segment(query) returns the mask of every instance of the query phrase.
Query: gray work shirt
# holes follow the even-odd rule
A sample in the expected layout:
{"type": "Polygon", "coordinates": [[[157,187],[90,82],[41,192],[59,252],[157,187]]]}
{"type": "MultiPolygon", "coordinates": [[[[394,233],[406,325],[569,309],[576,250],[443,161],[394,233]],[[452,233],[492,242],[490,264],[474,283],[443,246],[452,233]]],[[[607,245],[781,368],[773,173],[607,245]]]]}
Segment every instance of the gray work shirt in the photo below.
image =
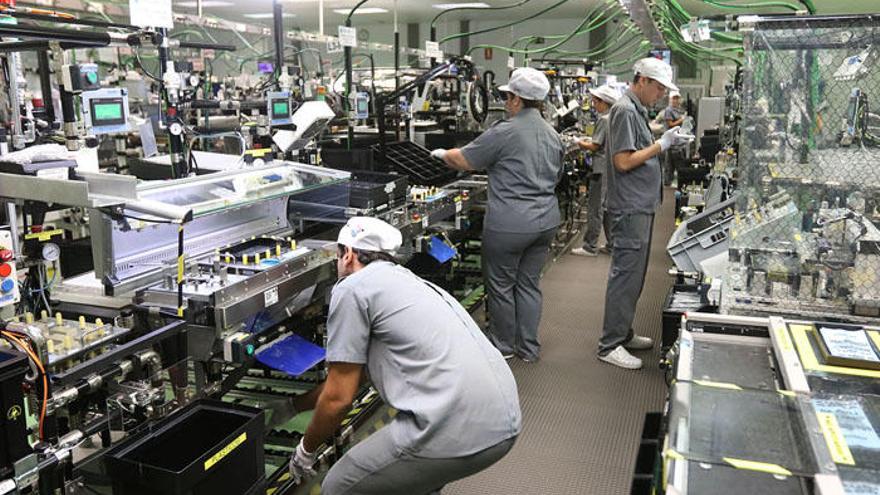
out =
{"type": "Polygon", "coordinates": [[[592,173],[605,176],[608,171],[607,140],[608,126],[608,113],[600,115],[596,122],[591,142],[599,146],[598,150],[592,153],[592,173]]]}
{"type": "Polygon", "coordinates": [[[651,146],[654,141],[648,124],[649,119],[647,110],[630,89],[613,106],[609,114],[609,158],[611,174],[609,178],[609,189],[607,197],[608,210],[614,213],[654,213],[661,202],[661,169],[658,155],[653,157],[642,165],[628,172],[620,172],[613,164],[613,155],[625,151],[637,151],[651,146]]]}
{"type": "Polygon", "coordinates": [[[449,458],[470,455],[519,434],[521,427],[521,415],[516,384],[509,368],[499,351],[493,347],[464,308],[448,293],[398,265],[382,261],[374,261],[361,270],[339,281],[333,289],[329,311],[327,361],[366,364],[372,382],[385,402],[400,412],[388,427],[397,446],[405,452],[428,458],[449,458]]]}
{"type": "Polygon", "coordinates": [[[487,172],[489,177],[489,196],[484,225],[487,230],[511,233],[534,233],[556,228],[560,223],[560,215],[555,189],[561,175],[564,153],[564,147],[560,136],[541,116],[537,109],[524,108],[514,117],[499,121],[476,139],[461,149],[462,155],[475,170],[487,172]]]}
{"type": "Polygon", "coordinates": [[[671,105],[666,107],[663,114],[664,116],[664,123],[665,125],[667,120],[675,121],[681,118],[685,113],[684,108],[677,108],[671,105]]]}

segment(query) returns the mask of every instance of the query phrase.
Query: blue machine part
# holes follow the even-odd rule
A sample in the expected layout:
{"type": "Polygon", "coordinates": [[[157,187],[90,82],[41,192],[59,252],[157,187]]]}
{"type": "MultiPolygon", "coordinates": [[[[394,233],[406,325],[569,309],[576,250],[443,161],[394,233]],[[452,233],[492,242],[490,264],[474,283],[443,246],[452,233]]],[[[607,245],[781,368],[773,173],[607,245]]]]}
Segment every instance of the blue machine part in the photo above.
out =
{"type": "Polygon", "coordinates": [[[292,376],[299,376],[325,359],[326,353],[325,349],[304,339],[298,335],[294,334],[276,342],[267,348],[262,350],[256,354],[256,359],[263,364],[292,376]]]}
{"type": "Polygon", "coordinates": [[[437,236],[432,236],[431,239],[428,251],[429,255],[431,256],[440,263],[445,263],[457,255],[457,251],[453,247],[447,244],[444,240],[437,236]]]}

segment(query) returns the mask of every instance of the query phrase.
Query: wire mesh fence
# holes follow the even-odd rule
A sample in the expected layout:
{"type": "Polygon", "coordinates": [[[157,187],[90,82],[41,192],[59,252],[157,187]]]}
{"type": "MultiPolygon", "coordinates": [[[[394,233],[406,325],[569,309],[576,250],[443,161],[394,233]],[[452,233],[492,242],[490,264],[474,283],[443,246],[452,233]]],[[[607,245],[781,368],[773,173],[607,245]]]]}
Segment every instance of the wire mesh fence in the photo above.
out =
{"type": "Polygon", "coordinates": [[[746,54],[740,135],[739,188],[736,217],[730,232],[730,250],[722,308],[725,313],[750,314],[770,313],[858,321],[880,317],[880,183],[880,110],[880,64],[880,17],[751,18],[742,22],[746,54]]]}

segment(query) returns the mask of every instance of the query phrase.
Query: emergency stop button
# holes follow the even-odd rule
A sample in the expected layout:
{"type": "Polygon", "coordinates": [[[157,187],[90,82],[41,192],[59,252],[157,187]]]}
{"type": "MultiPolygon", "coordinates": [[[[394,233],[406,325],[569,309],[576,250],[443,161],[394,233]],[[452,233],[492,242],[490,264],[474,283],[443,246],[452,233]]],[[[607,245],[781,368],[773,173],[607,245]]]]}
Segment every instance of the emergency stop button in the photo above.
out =
{"type": "Polygon", "coordinates": [[[13,258],[13,253],[11,250],[0,248],[0,262],[8,262],[12,260],[13,258]]]}
{"type": "Polygon", "coordinates": [[[0,264],[0,277],[7,277],[11,274],[12,270],[12,269],[11,265],[5,263],[1,263],[3,264],[0,264]]]}
{"type": "Polygon", "coordinates": [[[12,291],[15,287],[15,285],[14,281],[10,279],[7,279],[0,283],[0,292],[4,293],[8,293],[12,291]]]}

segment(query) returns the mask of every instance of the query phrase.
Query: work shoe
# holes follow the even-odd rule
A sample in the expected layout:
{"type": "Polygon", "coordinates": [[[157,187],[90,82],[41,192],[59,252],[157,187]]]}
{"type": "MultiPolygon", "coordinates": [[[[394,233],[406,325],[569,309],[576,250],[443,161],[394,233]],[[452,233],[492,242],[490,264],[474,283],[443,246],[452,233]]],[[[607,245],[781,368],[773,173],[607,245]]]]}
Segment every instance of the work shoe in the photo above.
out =
{"type": "Polygon", "coordinates": [[[622,346],[619,346],[615,348],[608,354],[604,356],[599,355],[599,360],[622,368],[635,370],[642,368],[642,360],[633,356],[622,346]]]}
{"type": "Polygon", "coordinates": [[[517,357],[523,361],[527,363],[534,363],[538,361],[540,357],[534,356],[528,356],[521,354],[517,354],[517,357]]]}
{"type": "Polygon", "coordinates": [[[603,254],[611,254],[612,248],[612,247],[606,244],[606,245],[603,246],[599,248],[599,252],[603,254]]]}
{"type": "Polygon", "coordinates": [[[511,360],[515,355],[513,352],[505,354],[506,353],[502,353],[502,357],[506,360],[511,360]]]}
{"type": "Polygon", "coordinates": [[[571,250],[571,254],[578,256],[591,257],[595,257],[599,254],[594,250],[589,250],[579,247],[580,248],[575,248],[571,250]]]}
{"type": "Polygon", "coordinates": [[[648,337],[637,335],[633,335],[632,339],[624,345],[625,348],[631,350],[647,350],[653,348],[653,340],[648,337]]]}

